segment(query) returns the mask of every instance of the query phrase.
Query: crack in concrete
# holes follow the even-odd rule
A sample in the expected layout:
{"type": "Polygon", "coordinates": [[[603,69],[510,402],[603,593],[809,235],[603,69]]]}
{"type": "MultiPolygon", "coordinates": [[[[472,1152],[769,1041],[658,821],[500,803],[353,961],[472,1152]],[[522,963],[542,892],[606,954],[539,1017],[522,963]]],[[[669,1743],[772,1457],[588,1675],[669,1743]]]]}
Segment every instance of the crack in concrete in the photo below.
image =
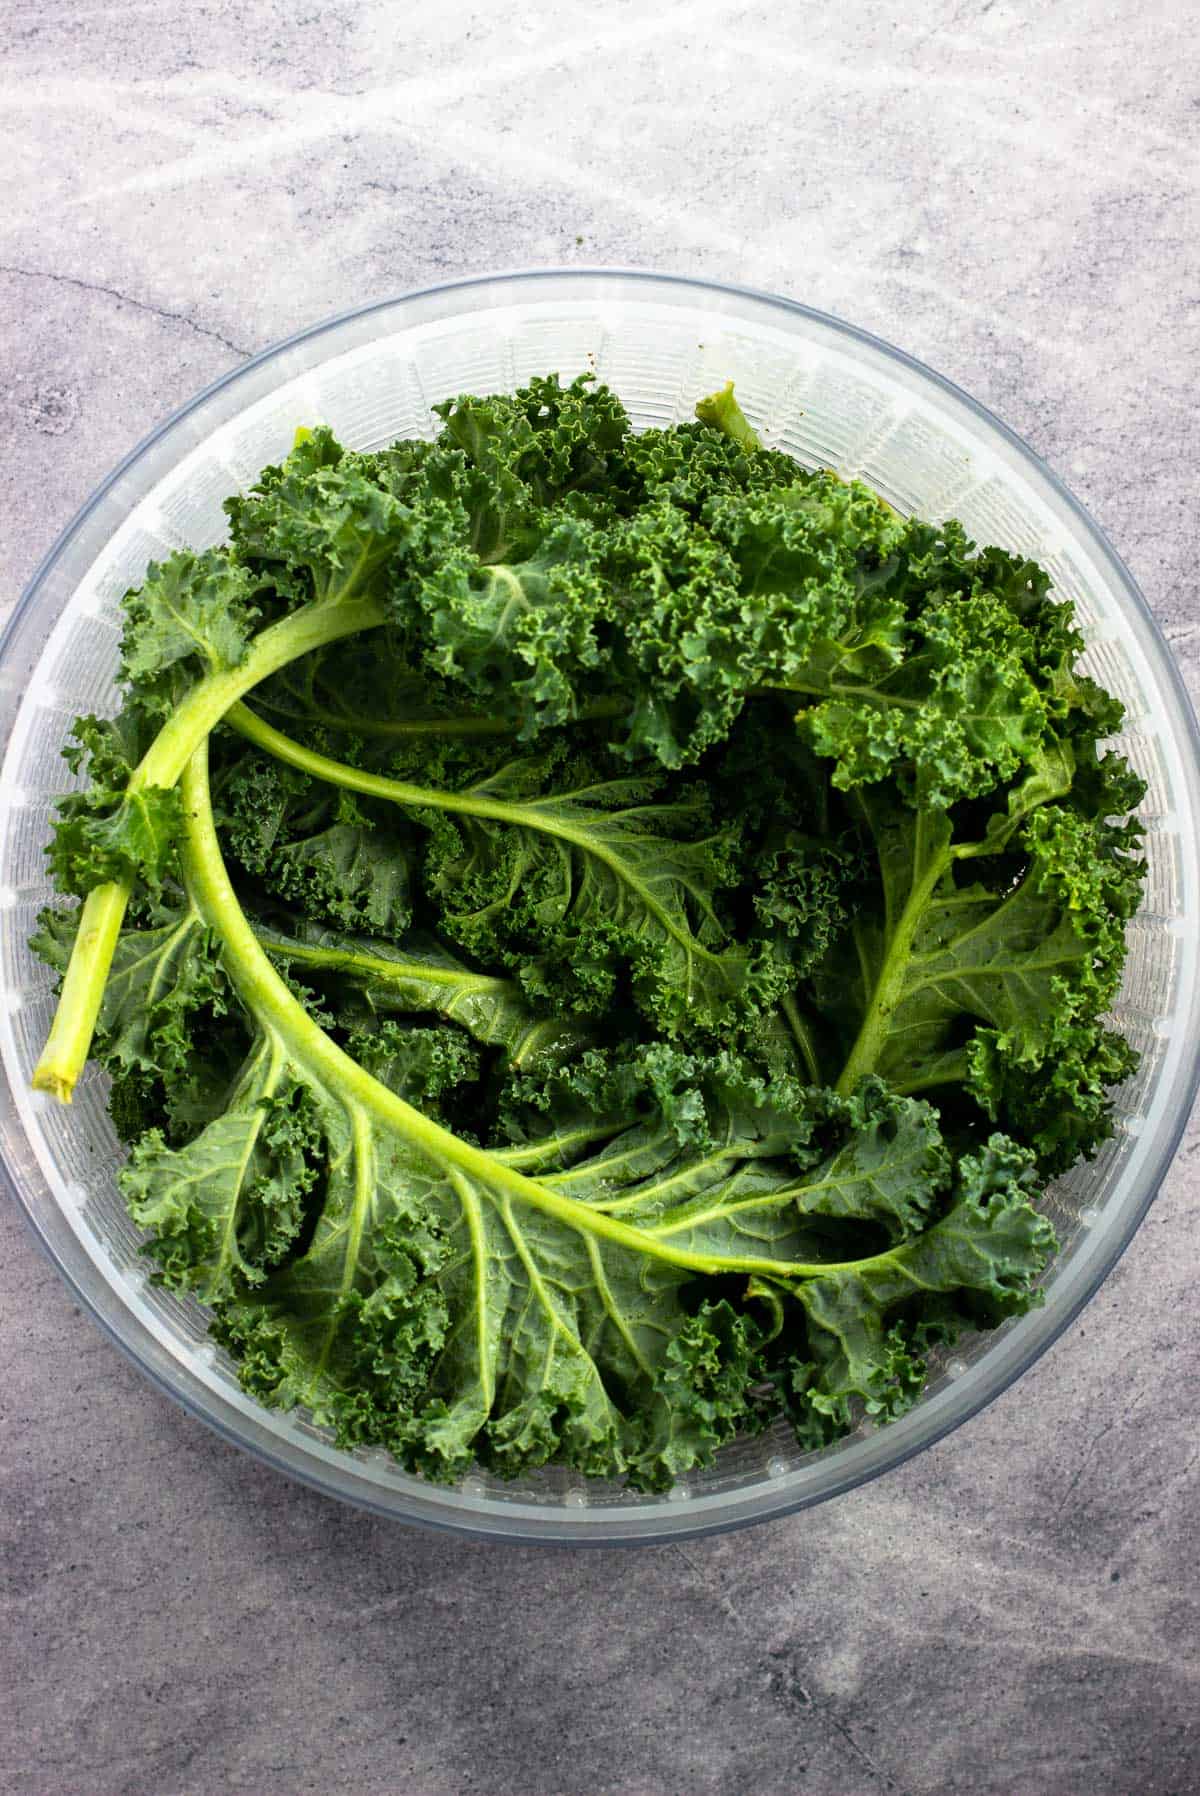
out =
{"type": "Polygon", "coordinates": [[[1102,1441],[1119,1423],[1127,1420],[1148,1394],[1151,1387],[1143,1386],[1137,1389],[1121,1414],[1113,1417],[1096,1431],[1084,1445],[1077,1465],[1054,1511],[1056,1516],[1062,1514],[1086,1472],[1093,1466],[1096,1453],[1102,1441]]]}
{"type": "Polygon", "coordinates": [[[196,322],[185,314],[164,309],[108,286],[49,270],[0,264],[0,273],[30,279],[41,279],[110,297],[122,303],[167,321],[180,323],[194,332],[217,342],[242,359],[249,359],[253,352],[233,342],[219,332],[196,322]]]}
{"type": "Polygon", "coordinates": [[[1063,1513],[1085,1473],[1091,1466],[1093,1455],[1104,1437],[1111,1432],[1119,1418],[1113,1418],[1101,1427],[1086,1443],[1075,1469],[1055,1509],[1055,1514],[1059,1516],[1063,1513]]]}
{"type": "MultiPolygon", "coordinates": [[[[837,1734],[852,1757],[866,1769],[888,1796],[914,1796],[882,1766],[878,1765],[826,1700],[816,1698],[802,1681],[796,1655],[792,1649],[785,1647],[768,1653],[765,1657],[779,1668],[768,1678],[768,1691],[785,1710],[794,1710],[798,1706],[809,1710],[837,1734]]],[[[756,1647],[761,1645],[732,1601],[714,1584],[677,1541],[671,1548],[687,1565],[699,1584],[713,1599],[743,1640],[756,1647]]]]}

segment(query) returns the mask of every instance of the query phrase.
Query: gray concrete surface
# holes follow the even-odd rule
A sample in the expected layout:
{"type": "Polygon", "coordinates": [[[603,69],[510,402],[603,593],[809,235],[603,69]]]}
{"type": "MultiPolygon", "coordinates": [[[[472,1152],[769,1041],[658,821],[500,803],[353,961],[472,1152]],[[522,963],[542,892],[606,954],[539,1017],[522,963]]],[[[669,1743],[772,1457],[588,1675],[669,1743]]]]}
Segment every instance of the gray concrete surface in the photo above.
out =
{"type": "MultiPolygon", "coordinates": [[[[1200,684],[1196,495],[1198,75],[1193,25],[1176,0],[909,0],[909,5],[582,0],[551,4],[133,0],[7,3],[0,103],[6,141],[0,215],[0,594],[8,604],[56,533],[114,460],[177,403],[254,349],[327,313],[457,273],[536,262],[612,262],[708,273],[780,289],[870,328],[933,363],[1002,413],[1073,485],[1130,560],[1196,691],[1200,684]]],[[[1197,1639],[1200,1135],[1193,1128],[1145,1228],[1086,1316],[1021,1384],[971,1425],[886,1480],[818,1512],[735,1536],[633,1554],[488,1549],[382,1525],[293,1487],[229,1449],[145,1385],[78,1311],[10,1208],[0,1214],[0,1578],[0,1788],[6,1796],[650,1796],[933,1796],[1184,1796],[1200,1790],[1197,1639]]]]}

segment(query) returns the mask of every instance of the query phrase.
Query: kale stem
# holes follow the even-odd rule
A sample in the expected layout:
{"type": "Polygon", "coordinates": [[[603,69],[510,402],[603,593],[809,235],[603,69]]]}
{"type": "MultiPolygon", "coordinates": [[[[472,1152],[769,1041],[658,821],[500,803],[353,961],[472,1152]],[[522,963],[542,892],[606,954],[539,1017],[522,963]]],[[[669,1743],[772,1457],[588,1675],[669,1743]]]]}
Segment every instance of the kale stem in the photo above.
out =
{"type": "Polygon", "coordinates": [[[821,1085],[820,1071],[811,1029],[802,1017],[793,994],[787,994],[780,1001],[780,1009],[794,1037],[802,1056],[811,1081],[815,1085],[821,1085]]]}
{"type": "MultiPolygon", "coordinates": [[[[317,603],[290,614],[261,632],[240,664],[208,674],[194,686],[168,720],[129,779],[127,792],[174,787],[191,756],[231,705],[262,680],[311,649],[385,622],[384,610],[376,601],[340,599],[337,603],[317,603]]],[[[103,883],[88,894],[48,1038],[32,1078],[32,1086],[68,1104],[86,1063],[119,932],[133,886],[129,881],[103,883]]]]}
{"type": "Polygon", "coordinates": [[[915,823],[916,838],[913,879],[908,899],[890,931],[891,938],[867,1003],[861,1027],[834,1089],[842,1096],[850,1095],[875,1068],[889,1031],[892,1017],[902,997],[916,933],[938,883],[951,863],[953,853],[948,846],[932,851],[925,845],[930,819],[927,812],[917,812],[915,823]]]}
{"type": "Polygon", "coordinates": [[[237,700],[271,674],[315,648],[385,623],[384,608],[374,600],[342,600],[316,603],[290,614],[261,632],[240,664],[208,675],[191,689],[159,734],[129,781],[129,790],[175,786],[197,746],[237,700]]]}
{"type": "Polygon", "coordinates": [[[319,706],[308,706],[301,710],[293,710],[260,694],[258,701],[260,707],[297,724],[314,724],[359,737],[402,740],[442,737],[502,736],[514,733],[519,724],[506,717],[447,714],[428,718],[382,719],[348,717],[319,706]]]}
{"type": "Polygon", "coordinates": [[[552,825],[527,805],[431,788],[383,775],[370,773],[312,750],[276,729],[243,703],[231,706],[224,721],[246,739],[284,763],[327,783],[409,808],[429,808],[540,829],[573,840],[578,832],[552,825]]]}
{"type": "Polygon", "coordinates": [[[32,1078],[33,1088],[47,1092],[64,1104],[72,1101],[74,1088],[87,1060],[109,970],[120,933],[130,889],[124,884],[111,883],[95,888],[84,903],[77,934],[46,1043],[32,1078]]]}
{"type": "Polygon", "coordinates": [[[401,984],[414,980],[492,995],[519,995],[517,981],[494,975],[476,973],[464,968],[445,967],[398,955],[382,957],[352,946],[333,947],[307,944],[276,936],[263,930],[256,930],[256,938],[274,960],[298,963],[328,970],[357,973],[385,984],[401,984]]]}
{"type": "MultiPolygon", "coordinates": [[[[382,719],[348,717],[315,705],[295,711],[260,694],[258,702],[261,707],[294,723],[314,723],[362,738],[410,740],[466,737],[509,736],[517,734],[521,727],[521,718],[451,713],[429,717],[382,719]]],[[[587,723],[618,718],[629,709],[627,701],[615,699],[599,701],[580,710],[570,721],[574,723],[587,723]]]]}
{"type": "Polygon", "coordinates": [[[695,407],[695,414],[701,422],[721,432],[743,448],[755,451],[763,447],[761,439],[749,423],[734,395],[734,383],[729,379],[723,388],[700,400],[695,407]]]}

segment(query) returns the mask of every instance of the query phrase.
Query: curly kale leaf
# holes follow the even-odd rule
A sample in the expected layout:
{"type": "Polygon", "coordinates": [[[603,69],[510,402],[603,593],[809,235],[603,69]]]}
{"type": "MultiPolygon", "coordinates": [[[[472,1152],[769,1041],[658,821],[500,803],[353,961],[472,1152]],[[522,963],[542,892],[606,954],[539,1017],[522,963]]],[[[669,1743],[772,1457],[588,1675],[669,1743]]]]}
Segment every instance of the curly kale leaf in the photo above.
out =
{"type": "MultiPolygon", "coordinates": [[[[149,568],[144,585],[126,594],[121,677],[126,690],[122,713],[109,723],[86,717],[75,728],[80,747],[67,752],[74,769],[86,758],[91,785],[59,802],[60,819],[47,855],[59,890],[81,896],[110,887],[131,890],[141,879],[156,888],[170,869],[181,826],[175,787],[184,763],[243,690],[322,642],[383,623],[388,605],[404,620],[423,570],[452,544],[452,509],[437,501],[406,508],[356,468],[326,431],[302,441],[281,468],[267,470],[253,494],[230,501],[232,545],[199,554],[181,553],[149,568]],[[257,619],[274,620],[252,633],[257,619]]],[[[49,1087],[69,1089],[78,1073],[79,1050],[75,1045],[45,1073],[49,1087]]]]}
{"type": "Polygon", "coordinates": [[[510,736],[514,727],[512,718],[465,706],[462,691],[423,668],[415,669],[401,631],[387,626],[362,638],[353,637],[313,652],[285,668],[254,690],[254,707],[275,722],[309,737],[335,733],[344,750],[355,741],[412,747],[415,752],[430,753],[459,738],[469,741],[510,736]]]}
{"type": "Polygon", "coordinates": [[[706,420],[646,430],[630,437],[623,452],[638,505],[659,500],[677,506],[699,520],[708,501],[720,495],[754,493],[792,485],[805,474],[789,455],[764,448],[727,388],[720,396],[720,406],[709,410],[706,420]],[[723,428],[726,422],[734,423],[732,433],[723,428]]]}
{"type": "Polygon", "coordinates": [[[520,1071],[548,1069],[587,1045],[588,1033],[572,1020],[537,1011],[527,1002],[516,979],[473,971],[440,944],[417,935],[406,937],[402,947],[383,939],[344,935],[310,922],[292,918],[288,927],[260,926],[255,933],[274,961],[304,974],[326,992],[336,1015],[363,1032],[379,1017],[436,1015],[452,1022],[483,1045],[501,1050],[505,1064],[520,1071]]]}
{"type": "Polygon", "coordinates": [[[525,734],[569,721],[587,707],[587,681],[603,661],[597,627],[606,610],[606,589],[597,558],[598,546],[596,529],[581,519],[569,518],[551,524],[522,561],[480,564],[455,590],[430,589],[426,664],[435,674],[457,681],[489,708],[497,705],[515,720],[523,718],[525,734]]]}
{"type": "Polygon", "coordinates": [[[1069,607],[1049,601],[1045,575],[1033,565],[994,549],[979,553],[956,523],[934,528],[914,520],[898,529],[868,587],[867,603],[877,618],[891,618],[889,641],[862,648],[842,631],[816,659],[766,678],[815,700],[800,713],[801,726],[817,752],[833,761],[833,785],[847,790],[897,776],[916,808],[938,809],[992,792],[1036,765],[1055,743],[1078,728],[1113,727],[1118,719],[1093,717],[1094,689],[1070,671],[1080,646],[1069,607]]]}
{"type": "Polygon", "coordinates": [[[294,603],[296,597],[333,605],[374,595],[387,602],[402,623],[429,572],[461,558],[465,515],[460,499],[419,478],[420,456],[415,447],[413,477],[399,494],[383,484],[377,466],[346,451],[326,427],[299,433],[297,444],[283,464],[265,469],[250,492],[226,500],[232,549],[236,557],[294,603]]]}
{"type": "Polygon", "coordinates": [[[1051,604],[1042,570],[994,548],[978,552],[958,526],[905,521],[866,487],[763,451],[728,397],[714,396],[714,428],[653,433],[619,444],[619,419],[584,415],[602,396],[535,387],[513,398],[453,402],[442,442],[456,442],[494,495],[488,525],[475,527],[474,563],[452,562],[424,588],[426,664],[532,735],[628,694],[612,725],[621,753],[679,767],[724,739],[751,691],[776,688],[802,700],[801,727],[820,755],[832,761],[834,784],[846,790],[900,773],[917,804],[935,807],[984,794],[1013,779],[1083,719],[1093,733],[1111,723],[1111,704],[1072,669],[1080,645],[1067,607],[1051,604]],[[610,478],[608,508],[576,503],[602,471],[610,478]]]}
{"type": "Polygon", "coordinates": [[[431,835],[425,858],[425,885],[440,909],[442,928],[479,960],[513,967],[530,999],[563,1001],[584,1012],[603,1010],[621,998],[624,979],[637,1005],[668,1033],[720,1028],[754,1002],[758,975],[753,957],[729,940],[716,909],[717,895],[730,878],[732,855],[729,835],[710,831],[704,799],[696,792],[669,802],[657,796],[654,779],[594,780],[587,769],[564,768],[547,791],[552,764],[519,761],[454,796],[467,804],[424,816],[431,835]]]}
{"type": "Polygon", "coordinates": [[[804,1439],[848,1415],[852,1399],[897,1413],[914,1390],[896,1382],[896,1357],[880,1345],[890,1331],[916,1328],[921,1298],[969,1291],[1014,1306],[1044,1262],[1050,1238],[1018,1179],[985,1209],[966,1193],[941,1213],[951,1165],[927,1105],[878,1098],[866,1137],[848,1136],[824,1157],[813,1132],[853,1124],[853,1112],[799,1101],[790,1115],[727,1064],[706,1087],[704,1067],[692,1071],[703,1114],[689,1143],[654,1109],[593,1155],[539,1184],[569,1202],[571,1220],[542,1212],[486,1168],[435,1167],[373,1121],[370,1136],[329,1123],[335,1181],[306,1254],[220,1308],[219,1333],[241,1358],[249,1388],[270,1403],[303,1403],[347,1442],[385,1445],[405,1463],[438,1479],[458,1477],[475,1462],[512,1476],[556,1458],[581,1470],[660,1489],[734,1435],[769,1418],[757,1386],[766,1375],[769,1303],[736,1316],[707,1297],[691,1307],[696,1270],[755,1266],[785,1318],[775,1354],[788,1353],[788,1408],[804,1439]],[[876,1231],[875,1249],[846,1256],[823,1232],[834,1217],[843,1228],[866,1219],[876,1231]],[[796,1278],[796,1258],[831,1262],[829,1274],[796,1278]],[[619,1240],[595,1231],[603,1216],[626,1226],[619,1240]],[[845,1364],[836,1347],[851,1330],[856,1336],[845,1364]]]}
{"type": "Polygon", "coordinates": [[[161,564],[150,563],[143,585],[125,594],[120,678],[134,694],[136,714],[160,726],[169,717],[188,686],[203,675],[239,666],[246,656],[260,610],[255,600],[259,582],[224,549],[211,549],[203,553],[177,552],[161,564]]]}
{"type": "Polygon", "coordinates": [[[149,1233],[147,1248],[155,1260],[162,1283],[191,1290],[209,1304],[264,1281],[268,1268],[284,1256],[303,1228],[306,1201],[319,1180],[325,1148],[311,1091],[288,1063],[286,1045],[274,1033],[261,1031],[227,1095],[222,1111],[184,1146],[171,1146],[161,1130],[150,1128],[135,1145],[117,1179],[134,1220],[149,1233]]]}
{"type": "Polygon", "coordinates": [[[73,771],[86,770],[90,784],[57,800],[57,821],[46,852],[51,874],[60,893],[81,897],[107,882],[142,880],[156,891],[175,867],[180,827],[180,808],[177,790],[153,785],[131,786],[131,777],[141,757],[142,731],[139,719],[128,710],[113,720],[79,717],[73,727],[74,744],[62,751],[73,771]]]}
{"type": "MultiPolygon", "coordinates": [[[[464,1032],[450,1026],[409,1027],[388,1018],[368,1028],[353,1028],[347,1033],[346,1048],[354,1060],[385,1087],[428,1115],[453,1126],[459,1121],[453,1099],[464,1086],[473,1087],[481,1076],[481,1051],[464,1032]]],[[[462,1126],[469,1129],[469,1119],[462,1126]]]]}
{"type": "Polygon", "coordinates": [[[467,466],[464,489],[473,549],[484,562],[506,560],[523,536],[528,540],[542,515],[556,507],[583,514],[605,515],[620,501],[624,483],[624,454],[631,434],[628,416],[616,393],[585,374],[563,387],[556,376],[538,376],[512,395],[462,395],[432,408],[443,421],[438,448],[458,450],[467,466]]]}
{"type": "Polygon", "coordinates": [[[251,755],[233,769],[222,791],[222,819],[229,848],[241,865],[286,905],[296,905],[316,919],[345,931],[362,931],[398,942],[411,922],[409,855],[412,850],[394,813],[379,820],[368,815],[349,793],[318,788],[304,774],[251,755]]]}
{"type": "MultiPolygon", "coordinates": [[[[370,1132],[326,1118],[334,1180],[310,1247],[299,1259],[220,1307],[218,1332],[241,1358],[249,1388],[270,1403],[302,1403],[349,1443],[381,1444],[427,1476],[453,1479],[477,1462],[511,1476],[556,1458],[592,1475],[622,1473],[642,1487],[663,1488],[738,1431],[769,1418],[755,1386],[768,1371],[765,1325],[753,1308],[736,1318],[707,1298],[691,1308],[696,1271],[755,1267],[784,1309],[786,1342],[795,1366],[789,1408],[803,1430],[849,1402],[847,1373],[828,1348],[857,1298],[850,1269],[883,1318],[927,1291],[1019,1292],[1042,1266],[1048,1235],[1018,1188],[984,1215],[965,1200],[939,1215],[951,1165],[928,1106],[873,1094],[869,1127],[856,1139],[854,1108],[790,1094],[790,1111],[727,1060],[711,1069],[693,1064],[690,1094],[700,1101],[684,1146],[678,1128],[653,1107],[593,1155],[540,1179],[540,1188],[568,1201],[567,1214],[548,1215],[503,1179],[504,1154],[456,1170],[413,1155],[373,1111],[370,1132]],[[847,1262],[826,1232],[831,1225],[874,1228],[875,1245],[847,1262]],[[625,1227],[615,1241],[595,1228],[604,1216],[625,1227]],[[815,1138],[823,1131],[844,1136],[831,1152],[815,1138]],[[810,1262],[811,1281],[794,1273],[798,1258],[810,1262]]],[[[861,1297],[854,1318],[864,1338],[854,1358],[855,1395],[900,1408],[877,1357],[861,1297]]],[[[678,1102],[683,1067],[668,1078],[678,1102]]]]}
{"type": "Polygon", "coordinates": [[[570,1009],[596,1012],[624,995],[618,981],[627,981],[633,1001],[668,1033],[715,1030],[774,1001],[786,983],[759,950],[730,943],[717,909],[721,887],[731,882],[735,857],[731,830],[711,830],[703,792],[685,788],[672,798],[660,796],[660,776],[603,778],[585,755],[565,762],[561,754],[515,760],[460,790],[444,791],[370,774],[305,748],[240,706],[230,714],[239,732],[303,774],[410,811],[428,832],[423,865],[424,883],[445,933],[486,964],[512,966],[531,1000],[565,1002],[570,1009]]]}
{"type": "Polygon", "coordinates": [[[878,858],[879,886],[874,897],[866,891],[850,932],[818,970],[813,984],[821,1010],[839,1017],[848,1054],[841,1083],[847,1089],[865,1072],[878,1073],[906,1091],[963,1089],[1004,1126],[1035,1147],[1045,1170],[1058,1170],[1109,1132],[1109,1085],[1133,1069],[1131,1052],[1103,1021],[1116,996],[1125,954],[1124,927],[1140,901],[1144,865],[1136,856],[1137,830],[1067,804],[1048,802],[1030,811],[1000,856],[990,855],[991,841],[954,843],[952,820],[943,813],[912,813],[881,788],[858,799],[858,810],[878,858]],[[972,865],[993,870],[991,880],[969,878],[972,865]]]}
{"type": "Polygon", "coordinates": [[[819,1449],[844,1434],[860,1411],[890,1421],[913,1405],[925,1385],[929,1347],[953,1341],[968,1326],[1022,1313],[1042,1300],[1034,1281],[1057,1247],[1052,1225],[1031,1206],[1036,1184],[1033,1155],[996,1134],[978,1154],[961,1157],[949,1209],[930,1228],[865,1265],[846,1264],[799,1286],[796,1293],[808,1322],[805,1349],[779,1359],[772,1376],[803,1445],[819,1449]]]}

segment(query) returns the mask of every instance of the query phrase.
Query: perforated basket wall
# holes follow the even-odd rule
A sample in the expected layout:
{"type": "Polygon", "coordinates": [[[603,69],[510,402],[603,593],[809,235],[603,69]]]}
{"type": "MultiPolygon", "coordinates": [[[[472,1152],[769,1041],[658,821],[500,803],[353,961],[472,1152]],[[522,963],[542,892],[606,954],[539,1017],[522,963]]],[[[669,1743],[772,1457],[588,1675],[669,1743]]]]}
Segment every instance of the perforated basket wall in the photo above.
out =
{"type": "Polygon", "coordinates": [[[9,741],[0,784],[0,1046],[11,1089],[0,1120],[0,1153],[42,1236],[98,1317],[164,1385],[245,1445],[337,1493],[410,1518],[510,1536],[640,1539],[734,1523],[820,1499],[871,1475],[953,1426],[1018,1373],[1095,1287],[1138,1219],[1167,1161],[1194,1083],[1197,1032],[1197,783],[1193,725],[1163,645],[1123,570],[1078,508],[1027,450],[977,407],[918,366],[831,321],[769,299],[706,285],[608,273],[512,277],[442,289],[334,322],[252,364],[169,423],[102,491],[47,562],[8,632],[0,674],[9,741]],[[1085,666],[1125,701],[1128,723],[1120,745],[1146,779],[1147,902],[1133,925],[1119,1023],[1143,1055],[1139,1072],[1118,1095],[1121,1129],[1099,1158],[1059,1183],[1048,1200],[1065,1246],[1040,1313],[960,1347],[912,1416],[884,1431],[866,1431],[822,1455],[800,1456],[785,1431],[727,1450],[715,1470],[657,1500],[554,1472],[510,1486],[474,1478],[447,1492],[406,1477],[382,1454],[343,1455],[301,1417],[269,1414],[242,1396],[228,1366],[206,1341],[203,1311],[153,1288],[112,1177],[120,1159],[100,1076],[90,1068],[69,1110],[32,1095],[27,1083],[53,1011],[49,977],[25,943],[51,893],[42,865],[53,795],[71,782],[58,753],[76,713],[114,709],[120,597],[156,556],[221,540],[221,498],[288,451],[297,424],[327,421],[348,444],[364,449],[432,430],[431,403],[456,392],[510,389],[534,372],[591,370],[616,388],[640,428],[690,417],[695,400],[729,378],[763,438],[803,462],[862,477],[901,510],[960,518],[974,537],[1037,557],[1076,606],[1089,645],[1085,666]]]}

